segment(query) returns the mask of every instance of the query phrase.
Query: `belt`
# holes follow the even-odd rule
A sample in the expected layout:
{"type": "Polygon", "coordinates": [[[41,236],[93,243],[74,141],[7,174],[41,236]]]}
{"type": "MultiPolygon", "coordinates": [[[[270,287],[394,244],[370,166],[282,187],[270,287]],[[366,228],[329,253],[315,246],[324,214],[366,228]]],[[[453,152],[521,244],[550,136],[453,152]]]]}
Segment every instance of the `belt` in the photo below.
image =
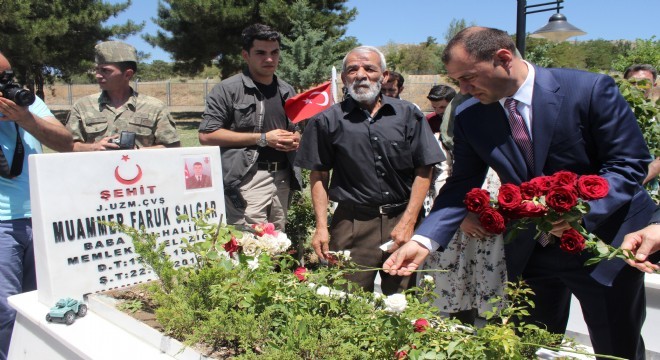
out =
{"type": "Polygon", "coordinates": [[[400,203],[394,204],[388,204],[377,206],[358,205],[350,204],[341,204],[339,205],[352,207],[356,211],[372,213],[376,212],[381,215],[389,215],[398,214],[402,212],[408,206],[408,201],[400,203]]]}
{"type": "Polygon", "coordinates": [[[261,161],[256,162],[257,170],[272,172],[275,172],[286,169],[288,166],[288,162],[284,161],[279,162],[261,161]]]}

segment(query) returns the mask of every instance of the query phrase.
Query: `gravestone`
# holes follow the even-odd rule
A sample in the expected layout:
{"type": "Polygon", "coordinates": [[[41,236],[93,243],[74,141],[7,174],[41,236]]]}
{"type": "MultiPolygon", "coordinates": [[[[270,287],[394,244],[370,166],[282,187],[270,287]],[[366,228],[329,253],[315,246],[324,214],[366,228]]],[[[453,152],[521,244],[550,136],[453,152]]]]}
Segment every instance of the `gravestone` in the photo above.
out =
{"type": "Polygon", "coordinates": [[[131,240],[127,235],[113,230],[99,221],[116,222],[159,235],[158,241],[166,244],[165,250],[177,267],[194,264],[195,256],[180,249],[184,237],[192,242],[200,240],[202,233],[196,230],[193,222],[176,219],[180,215],[197,216],[200,211],[215,209],[215,213],[208,221],[218,221],[225,218],[224,194],[219,147],[196,147],[192,148],[126,150],[79,153],[31,155],[29,159],[30,184],[35,255],[39,302],[52,305],[61,297],[81,298],[85,294],[123,287],[155,279],[155,275],[139,261],[131,240]],[[196,176],[205,177],[203,182],[190,181],[196,176]]]}

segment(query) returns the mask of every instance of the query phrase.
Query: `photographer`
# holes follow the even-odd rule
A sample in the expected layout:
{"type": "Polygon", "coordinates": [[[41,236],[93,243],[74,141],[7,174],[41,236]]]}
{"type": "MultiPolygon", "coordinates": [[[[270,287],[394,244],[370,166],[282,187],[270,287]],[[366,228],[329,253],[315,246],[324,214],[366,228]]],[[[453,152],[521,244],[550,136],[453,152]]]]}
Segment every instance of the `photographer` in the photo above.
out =
{"type": "Polygon", "coordinates": [[[74,143],[74,151],[97,151],[133,148],[148,148],[179,147],[180,143],[175,124],[163,102],[150,96],[140,95],[130,87],[130,82],[137,70],[137,56],[135,47],[119,41],[106,41],[95,46],[96,62],[96,78],[102,92],[82,98],[75,103],[66,121],[66,126],[73,135],[74,143]]]}
{"type": "Polygon", "coordinates": [[[20,106],[15,103],[10,86],[6,86],[6,81],[11,82],[11,67],[4,55],[0,54],[0,70],[5,84],[0,99],[0,279],[0,360],[6,360],[16,312],[7,304],[7,297],[23,292],[36,290],[36,279],[32,240],[31,213],[29,191],[29,178],[27,160],[29,155],[42,152],[41,143],[56,151],[71,151],[73,145],[71,136],[66,129],[51,113],[41,99],[30,98],[28,102],[35,102],[28,106],[20,106]]]}

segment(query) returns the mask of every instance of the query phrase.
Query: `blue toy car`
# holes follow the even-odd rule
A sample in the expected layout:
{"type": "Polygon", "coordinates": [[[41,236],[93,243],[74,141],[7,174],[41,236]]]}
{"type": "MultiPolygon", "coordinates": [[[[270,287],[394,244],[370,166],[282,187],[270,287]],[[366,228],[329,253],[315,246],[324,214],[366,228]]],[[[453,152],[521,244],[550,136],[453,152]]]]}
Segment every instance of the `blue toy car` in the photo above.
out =
{"type": "Polygon", "coordinates": [[[76,316],[80,317],[84,317],[87,313],[87,306],[81,301],[75,299],[69,298],[64,298],[57,301],[56,305],[50,309],[49,313],[46,316],[46,320],[50,322],[54,321],[63,322],[68,325],[71,325],[75,320],[76,316]]]}

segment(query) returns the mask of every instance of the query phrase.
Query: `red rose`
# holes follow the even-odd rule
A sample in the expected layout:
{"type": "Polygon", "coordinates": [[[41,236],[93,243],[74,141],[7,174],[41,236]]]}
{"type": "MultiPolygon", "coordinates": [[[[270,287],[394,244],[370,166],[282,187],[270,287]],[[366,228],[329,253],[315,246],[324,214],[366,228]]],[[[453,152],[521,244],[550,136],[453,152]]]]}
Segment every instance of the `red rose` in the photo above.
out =
{"type": "Polygon", "coordinates": [[[555,186],[563,186],[574,187],[578,178],[577,174],[569,171],[559,171],[552,175],[555,186]]]}
{"type": "Polygon", "coordinates": [[[609,188],[609,184],[606,178],[596,175],[584,175],[579,178],[577,182],[577,188],[581,198],[585,200],[593,200],[600,199],[604,197],[608,194],[609,188]]]}
{"type": "Polygon", "coordinates": [[[515,185],[511,184],[503,184],[499,190],[498,197],[497,197],[500,208],[505,211],[511,211],[520,205],[522,198],[519,187],[515,185]]]}
{"type": "Polygon", "coordinates": [[[294,272],[294,274],[301,282],[306,280],[306,276],[307,270],[305,267],[298,267],[294,272]]]}
{"type": "Polygon", "coordinates": [[[547,207],[540,203],[536,203],[532,201],[523,201],[519,206],[510,213],[505,214],[511,218],[531,218],[540,217],[544,216],[547,212],[547,207]]]}
{"type": "Polygon", "coordinates": [[[506,221],[504,217],[496,210],[491,208],[487,208],[480,214],[479,219],[481,224],[484,228],[487,231],[494,234],[502,234],[505,230],[505,225],[506,221]]]}
{"type": "Polygon", "coordinates": [[[407,357],[407,352],[404,350],[400,350],[395,353],[395,358],[398,360],[406,359],[407,357]]]}
{"type": "Polygon", "coordinates": [[[465,196],[464,203],[469,211],[472,212],[479,213],[490,206],[490,193],[487,191],[480,188],[474,188],[469,192],[465,196]]]}
{"type": "Polygon", "coordinates": [[[423,318],[419,318],[421,319],[417,319],[414,324],[414,331],[417,332],[424,332],[430,327],[430,323],[425,319],[423,318]]]}
{"type": "Polygon", "coordinates": [[[545,195],[554,184],[554,179],[550,176],[540,176],[530,180],[530,182],[537,186],[538,190],[540,193],[540,195],[545,195]]]}
{"type": "Polygon", "coordinates": [[[547,195],[545,199],[548,206],[559,213],[563,213],[568,211],[577,204],[577,196],[576,192],[572,189],[567,187],[558,186],[551,188],[547,195]]]}
{"type": "Polygon", "coordinates": [[[578,254],[585,249],[585,240],[583,236],[579,232],[574,229],[570,229],[563,232],[560,241],[560,249],[570,254],[578,254]]]}
{"type": "Polygon", "coordinates": [[[239,250],[239,246],[237,241],[235,237],[232,236],[231,240],[223,245],[223,249],[224,248],[226,252],[228,252],[230,256],[232,255],[239,250]]]}
{"type": "Polygon", "coordinates": [[[262,224],[253,224],[252,227],[255,230],[255,234],[260,237],[266,234],[273,235],[277,235],[277,233],[275,230],[274,224],[270,223],[264,223],[262,224]]]}
{"type": "Polygon", "coordinates": [[[521,195],[524,201],[525,200],[531,200],[535,197],[538,197],[542,195],[541,191],[538,184],[534,182],[530,181],[531,182],[525,182],[521,183],[520,188],[521,195]]]}

